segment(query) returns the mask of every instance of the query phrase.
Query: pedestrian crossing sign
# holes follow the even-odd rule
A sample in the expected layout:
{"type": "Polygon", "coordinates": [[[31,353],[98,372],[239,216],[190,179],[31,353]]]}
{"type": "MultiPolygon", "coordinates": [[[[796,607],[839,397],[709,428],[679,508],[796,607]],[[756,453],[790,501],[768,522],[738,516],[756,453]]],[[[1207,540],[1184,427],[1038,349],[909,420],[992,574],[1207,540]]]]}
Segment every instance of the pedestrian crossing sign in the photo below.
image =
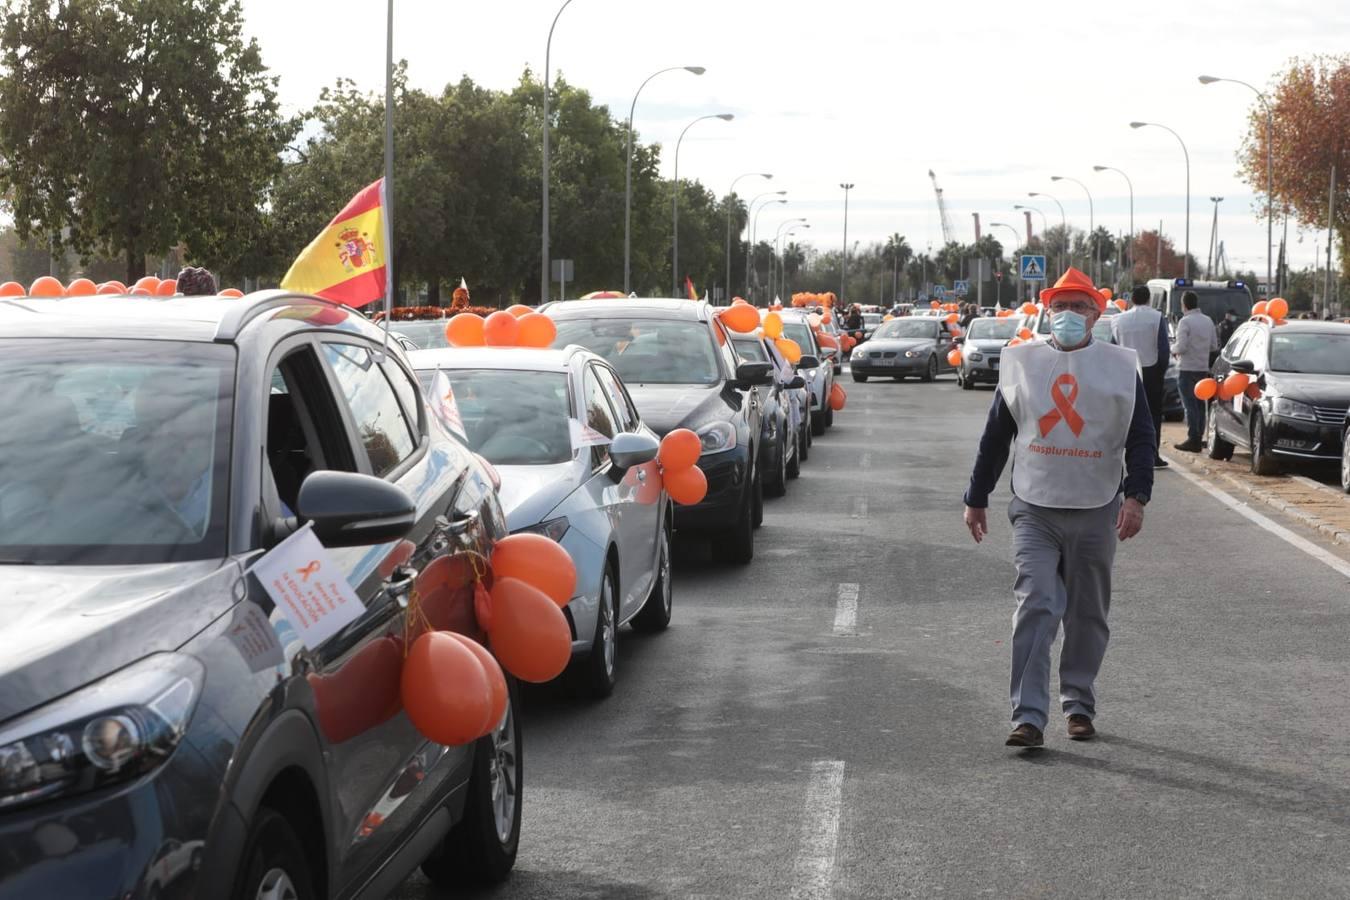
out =
{"type": "Polygon", "coordinates": [[[1025,281],[1044,281],[1046,277],[1046,257],[1042,255],[1020,255],[1020,278],[1025,281]]]}
{"type": "Polygon", "coordinates": [[[966,280],[954,280],[953,293],[957,296],[967,296],[969,289],[969,282],[966,280]]]}

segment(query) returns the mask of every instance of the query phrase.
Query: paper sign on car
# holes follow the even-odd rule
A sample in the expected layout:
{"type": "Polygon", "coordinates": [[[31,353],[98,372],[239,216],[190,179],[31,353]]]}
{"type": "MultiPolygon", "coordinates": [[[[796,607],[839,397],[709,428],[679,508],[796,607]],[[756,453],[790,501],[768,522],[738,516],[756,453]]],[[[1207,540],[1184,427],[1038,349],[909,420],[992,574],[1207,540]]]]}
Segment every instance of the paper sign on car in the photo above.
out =
{"type": "Polygon", "coordinates": [[[363,614],[366,609],[349,584],[344,571],[331,557],[308,525],[289,537],[266,554],[251,567],[253,573],[293,627],[300,641],[311,650],[363,614]]]}
{"type": "Polygon", "coordinates": [[[451,383],[444,371],[438,368],[431,388],[430,405],[444,425],[461,438],[467,437],[451,383]]]}
{"type": "Polygon", "coordinates": [[[572,447],[576,449],[592,446],[605,446],[611,444],[612,440],[587,424],[575,419],[569,419],[572,447]]]}
{"type": "Polygon", "coordinates": [[[247,601],[237,606],[226,634],[245,661],[251,671],[256,673],[282,665],[284,661],[283,650],[276,632],[267,616],[256,603],[247,601]]]}

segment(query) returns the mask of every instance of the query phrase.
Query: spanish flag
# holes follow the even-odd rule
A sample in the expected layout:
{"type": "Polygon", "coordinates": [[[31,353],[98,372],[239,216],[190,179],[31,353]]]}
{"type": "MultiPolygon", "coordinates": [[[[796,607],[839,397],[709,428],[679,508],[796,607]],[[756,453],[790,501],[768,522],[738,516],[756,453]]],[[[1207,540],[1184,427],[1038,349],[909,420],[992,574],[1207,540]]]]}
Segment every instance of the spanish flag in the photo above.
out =
{"type": "Polygon", "coordinates": [[[282,289],[315,295],[358,308],[384,297],[388,253],[386,248],[384,182],[382,178],[360,191],[317,237],[299,255],[281,282],[282,289]]]}
{"type": "Polygon", "coordinates": [[[694,286],[690,277],[686,275],[685,288],[689,300],[694,301],[699,299],[694,286]]]}

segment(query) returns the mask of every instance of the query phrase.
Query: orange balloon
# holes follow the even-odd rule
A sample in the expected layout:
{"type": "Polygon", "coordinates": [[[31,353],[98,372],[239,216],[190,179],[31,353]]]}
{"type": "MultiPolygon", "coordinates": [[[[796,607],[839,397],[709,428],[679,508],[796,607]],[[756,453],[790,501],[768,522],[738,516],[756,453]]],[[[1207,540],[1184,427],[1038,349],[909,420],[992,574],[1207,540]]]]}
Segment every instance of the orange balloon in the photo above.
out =
{"type": "Polygon", "coordinates": [[[550,346],[556,338],[557,334],[556,326],[552,319],[540,313],[529,312],[518,319],[518,344],[523,347],[532,347],[545,348],[550,346]]]}
{"type": "Polygon", "coordinates": [[[8,281],[0,285],[0,297],[16,297],[25,295],[26,291],[23,285],[14,281],[8,281]]]}
{"type": "Polygon", "coordinates": [[[667,474],[683,470],[695,465],[700,457],[702,448],[701,441],[696,433],[686,428],[676,428],[662,439],[658,455],[658,461],[667,474]]]}
{"type": "Polygon", "coordinates": [[[97,285],[89,279],[85,278],[77,278],[66,287],[66,296],[90,296],[97,294],[97,285]]]}
{"type": "Polygon", "coordinates": [[[519,333],[519,324],[517,319],[510,313],[503,310],[491,313],[484,321],[483,328],[483,343],[488,346],[517,346],[519,333]]]}
{"type": "Polygon", "coordinates": [[[1221,400],[1228,401],[1233,399],[1245,392],[1250,383],[1249,377],[1244,373],[1231,373],[1218,385],[1218,395],[1221,400]]]}
{"type": "Polygon", "coordinates": [[[1127,302],[1123,299],[1117,299],[1115,302],[1116,307],[1121,311],[1125,311],[1127,308],[1127,302]]]}
{"type": "Polygon", "coordinates": [[[172,296],[177,293],[177,281],[175,277],[174,279],[165,279],[158,284],[155,290],[155,294],[159,296],[172,296]]]}
{"type": "Polygon", "coordinates": [[[840,346],[839,342],[836,338],[829,334],[822,332],[817,335],[817,340],[822,348],[831,349],[836,349],[840,346]]]}
{"type": "Polygon", "coordinates": [[[419,636],[408,649],[400,680],[400,693],[403,705],[414,726],[428,739],[446,745],[463,745],[483,736],[493,702],[491,685],[484,667],[475,654],[447,632],[429,631],[419,636]]]}
{"type": "Polygon", "coordinates": [[[244,295],[242,291],[236,288],[226,288],[219,291],[219,296],[234,298],[242,298],[244,295]]]}
{"type": "Polygon", "coordinates": [[[1253,382],[1248,385],[1245,392],[1247,397],[1252,400],[1258,400],[1262,395],[1262,391],[1258,383],[1253,382]]]}
{"type": "Polygon", "coordinates": [[[958,323],[959,319],[959,315],[955,313],[951,313],[945,317],[945,321],[950,324],[958,323]]]}
{"type": "Polygon", "coordinates": [[[779,338],[775,340],[775,346],[788,362],[794,365],[799,362],[803,354],[800,345],[795,341],[789,338],[779,338]]]}
{"type": "Polygon", "coordinates": [[[954,349],[948,353],[947,360],[951,366],[956,367],[960,365],[962,361],[962,355],[960,349],[954,349]]]}
{"type": "Polygon", "coordinates": [[[743,298],[738,296],[734,298],[731,305],[749,305],[747,301],[743,298]]]}
{"type": "Polygon", "coordinates": [[[844,410],[846,403],[846,393],[840,384],[834,383],[831,389],[829,399],[829,404],[832,410],[837,411],[844,410]]]}
{"type": "Polygon", "coordinates": [[[496,577],[491,589],[492,619],[489,635],[493,652],[504,668],[516,677],[528,682],[539,683],[550,681],[564,670],[571,657],[571,633],[563,612],[547,595],[521,580],[510,577],[496,577]]]}
{"type": "Polygon", "coordinates": [[[932,300],[934,301],[930,301],[930,307],[933,309],[938,309],[941,307],[941,303],[936,300],[932,300]]]}
{"type": "Polygon", "coordinates": [[[1112,298],[1112,290],[1106,286],[1098,289],[1098,295],[1109,302],[1112,298]]]}
{"type": "Polygon", "coordinates": [[[539,534],[523,533],[508,536],[496,542],[490,557],[494,577],[517,579],[544,593],[560,607],[566,606],[575,593],[577,578],[575,565],[568,552],[552,539],[539,534]]]}
{"type": "Polygon", "coordinates": [[[452,631],[445,633],[458,640],[477,657],[485,672],[491,692],[492,701],[488,718],[483,734],[489,734],[498,727],[504,718],[509,702],[509,694],[505,678],[500,665],[487,649],[471,637],[452,631]]]}
{"type": "Polygon", "coordinates": [[[146,275],[137,280],[134,286],[136,288],[143,288],[151,294],[153,294],[157,291],[160,281],[156,276],[150,275],[146,275]]]}
{"type": "Polygon", "coordinates": [[[719,313],[719,317],[727,328],[740,333],[751,333],[759,324],[759,316],[757,310],[747,304],[740,304],[726,308],[719,313]]]}
{"type": "Polygon", "coordinates": [[[691,466],[677,471],[667,471],[663,474],[664,488],[674,502],[683,505],[693,505],[702,501],[707,493],[707,478],[698,466],[691,466]]]}
{"type": "Polygon", "coordinates": [[[41,276],[33,281],[29,288],[27,295],[37,297],[59,297],[64,295],[64,288],[59,280],[51,276],[41,276]]]}
{"type": "Polygon", "coordinates": [[[124,287],[114,283],[106,282],[98,286],[96,292],[99,295],[119,295],[127,293],[124,287]]]}
{"type": "Polygon", "coordinates": [[[887,314],[882,317],[882,322],[888,322],[894,319],[896,317],[891,314],[887,314]]]}
{"type": "Polygon", "coordinates": [[[1284,319],[1288,314],[1289,310],[1288,303],[1282,298],[1277,297],[1268,302],[1266,308],[1266,314],[1276,320],[1284,319]]]}
{"type": "Polygon", "coordinates": [[[1024,327],[1018,330],[1017,336],[1023,341],[1029,341],[1033,339],[1034,335],[1030,329],[1024,327]]]}
{"type": "Polygon", "coordinates": [[[518,319],[526,315],[535,312],[532,308],[523,304],[515,304],[504,310],[518,319]]]}
{"type": "Polygon", "coordinates": [[[484,320],[481,316],[471,313],[461,313],[452,317],[448,322],[445,328],[446,338],[450,345],[455,347],[482,346],[484,342],[484,320]]]}
{"type": "Polygon", "coordinates": [[[833,318],[831,310],[827,308],[821,315],[821,321],[826,324],[829,324],[833,318]]]}
{"type": "Polygon", "coordinates": [[[775,312],[769,312],[764,316],[762,324],[764,335],[771,339],[776,339],[782,336],[783,326],[783,322],[781,316],[775,312]]]}
{"type": "Polygon", "coordinates": [[[1015,337],[1008,342],[1006,346],[1010,347],[1017,346],[1025,342],[1019,337],[1015,337]]]}
{"type": "Polygon", "coordinates": [[[143,287],[133,287],[127,292],[131,295],[136,296],[152,296],[152,292],[148,289],[143,287]]]}
{"type": "Polygon", "coordinates": [[[1020,311],[1024,315],[1035,315],[1037,311],[1037,308],[1035,304],[1029,302],[1023,304],[1020,311]]]}
{"type": "Polygon", "coordinates": [[[1196,398],[1206,402],[1211,399],[1218,393],[1218,382],[1212,378],[1205,378],[1198,382],[1194,388],[1194,394],[1196,398]]]}
{"type": "Polygon", "coordinates": [[[1267,305],[1267,301],[1259,301],[1252,306],[1251,316],[1263,315],[1266,313],[1267,305]]]}

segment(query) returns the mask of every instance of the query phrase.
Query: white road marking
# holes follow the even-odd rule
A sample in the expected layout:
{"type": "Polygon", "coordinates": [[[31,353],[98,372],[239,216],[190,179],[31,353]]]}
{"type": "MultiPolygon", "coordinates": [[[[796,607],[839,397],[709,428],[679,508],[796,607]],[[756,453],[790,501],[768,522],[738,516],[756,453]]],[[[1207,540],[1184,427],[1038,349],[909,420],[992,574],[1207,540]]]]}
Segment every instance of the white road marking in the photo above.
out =
{"type": "Polygon", "coordinates": [[[855,583],[841,583],[838,587],[836,607],[833,629],[834,635],[849,635],[856,634],[859,590],[859,585],[855,583]]]}
{"type": "Polygon", "coordinates": [[[864,453],[861,458],[860,463],[860,469],[868,469],[871,465],[871,453],[864,453]]]}
{"type": "Polygon", "coordinates": [[[1331,568],[1346,578],[1350,578],[1350,563],[1309,541],[1244,504],[1190,472],[1178,464],[1168,460],[1172,465],[1171,470],[1197,486],[1245,518],[1331,568]]]}
{"type": "Polygon", "coordinates": [[[866,518],[868,513],[868,503],[867,498],[863,497],[854,498],[853,505],[853,510],[851,514],[851,518],[859,519],[866,518]]]}
{"type": "Polygon", "coordinates": [[[814,762],[805,800],[798,854],[794,864],[791,897],[795,900],[822,900],[832,895],[840,822],[845,763],[838,760],[819,760],[814,762]]]}

